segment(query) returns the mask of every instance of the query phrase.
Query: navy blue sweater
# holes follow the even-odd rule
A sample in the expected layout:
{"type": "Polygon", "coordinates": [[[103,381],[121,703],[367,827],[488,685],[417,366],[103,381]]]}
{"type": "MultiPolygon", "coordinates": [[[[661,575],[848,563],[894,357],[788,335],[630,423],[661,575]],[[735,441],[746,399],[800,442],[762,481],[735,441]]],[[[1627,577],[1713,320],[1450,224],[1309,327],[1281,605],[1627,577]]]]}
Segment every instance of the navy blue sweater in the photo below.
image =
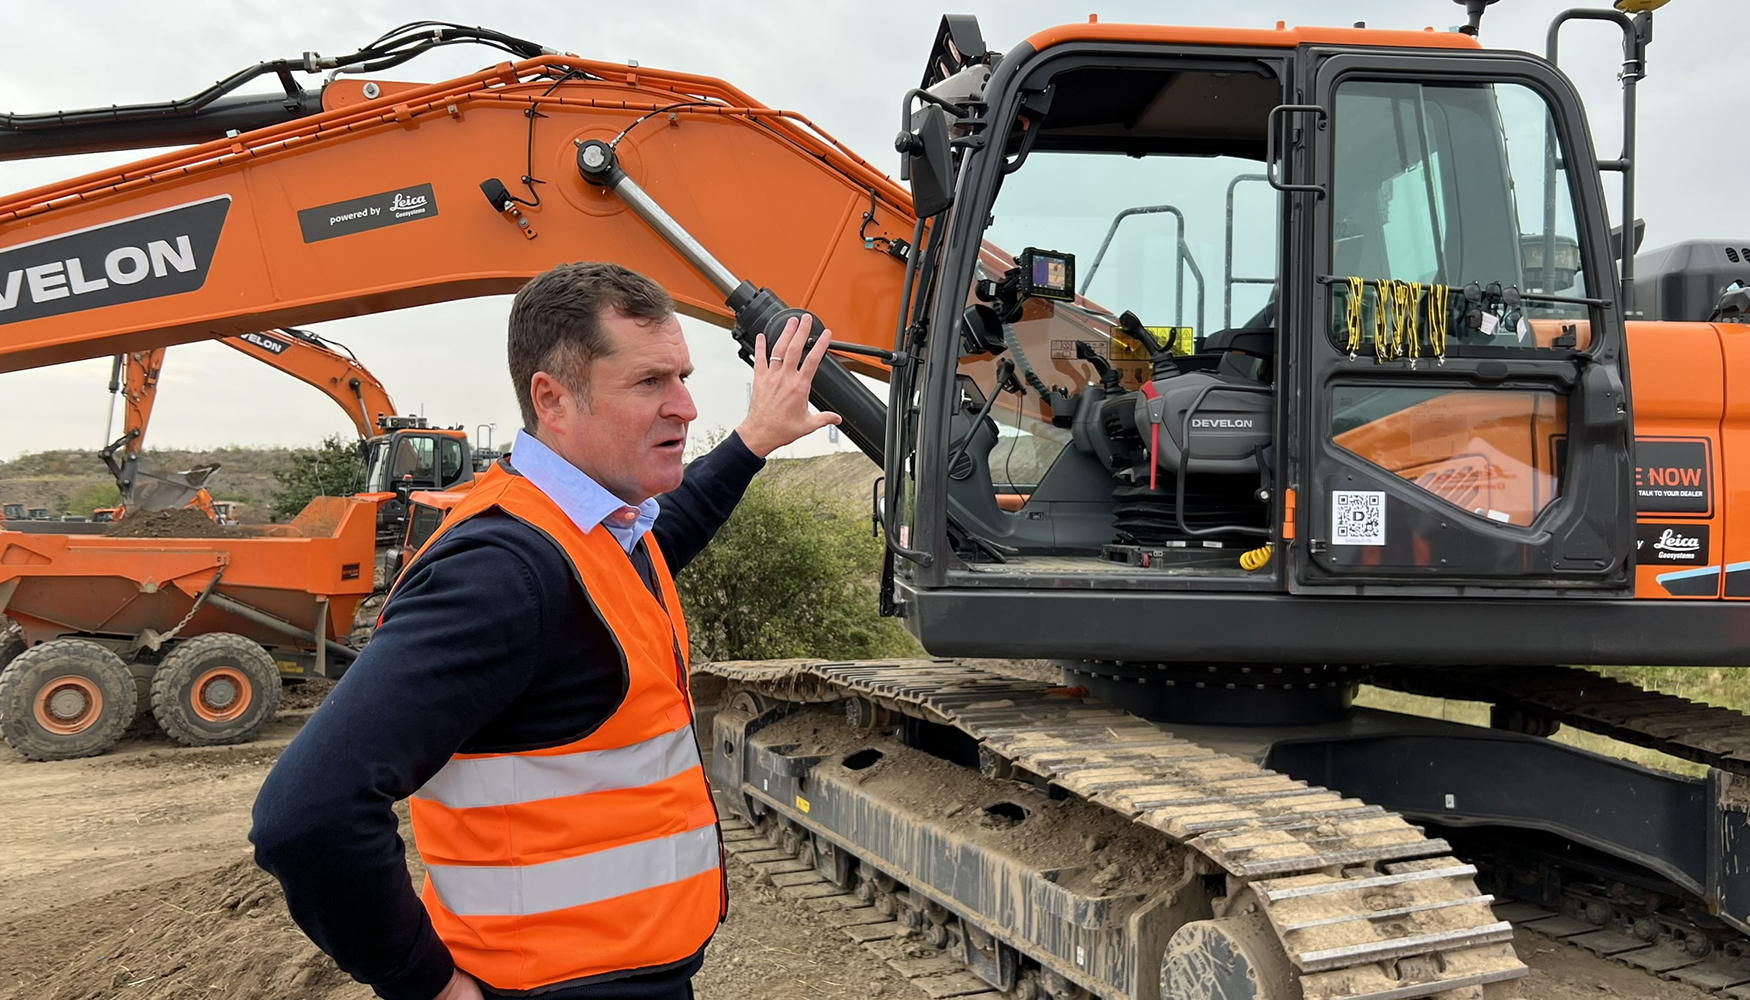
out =
{"type": "MultiPolygon", "coordinates": [[[[445,532],[398,586],[370,643],[270,772],[255,803],[252,839],[257,862],[281,882],[294,921],[344,970],[389,1000],[429,1000],[443,988],[455,968],[408,879],[394,803],[414,793],[456,753],[507,752],[570,743],[595,728],[616,709],[624,691],[623,670],[606,625],[591,613],[564,554],[548,538],[507,515],[488,512],[445,532]]],[[[703,549],[731,512],[762,463],[734,436],[689,465],[682,486],[663,497],[654,533],[671,570],[677,573],[703,549]]],[[[645,1000],[680,995],[704,958],[702,951],[675,968],[542,993],[543,1000],[645,1000]]]]}

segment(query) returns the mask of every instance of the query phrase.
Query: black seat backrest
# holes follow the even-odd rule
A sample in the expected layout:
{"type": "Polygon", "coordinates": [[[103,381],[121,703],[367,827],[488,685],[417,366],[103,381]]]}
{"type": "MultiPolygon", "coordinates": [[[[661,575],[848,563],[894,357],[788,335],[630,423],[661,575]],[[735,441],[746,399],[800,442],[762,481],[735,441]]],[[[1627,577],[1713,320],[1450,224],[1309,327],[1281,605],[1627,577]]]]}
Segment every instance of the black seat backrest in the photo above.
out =
{"type": "Polygon", "coordinates": [[[1274,356],[1276,332],[1272,327],[1259,328],[1232,328],[1218,331],[1205,338],[1201,350],[1205,352],[1223,352],[1237,350],[1253,355],[1274,356]]]}

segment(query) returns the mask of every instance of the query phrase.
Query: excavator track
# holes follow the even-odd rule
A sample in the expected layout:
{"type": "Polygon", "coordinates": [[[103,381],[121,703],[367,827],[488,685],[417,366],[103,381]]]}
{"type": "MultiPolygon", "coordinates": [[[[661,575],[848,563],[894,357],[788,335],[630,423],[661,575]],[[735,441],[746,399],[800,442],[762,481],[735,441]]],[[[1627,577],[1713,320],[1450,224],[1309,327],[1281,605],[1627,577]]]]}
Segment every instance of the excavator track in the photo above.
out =
{"type": "MultiPolygon", "coordinates": [[[[1457,667],[1374,670],[1368,683],[1407,693],[1490,704],[1495,726],[1544,736],[1565,725],[1715,769],[1707,783],[1720,808],[1742,812],[1750,802],[1750,715],[1642,688],[1582,668],[1552,667],[1535,668],[1457,667]]],[[[1495,913],[1527,930],[1592,952],[1601,957],[1735,1000],[1750,1000],[1750,936],[1708,912],[1710,903],[1673,887],[1664,891],[1599,874],[1571,870],[1546,856],[1532,856],[1520,851],[1495,852],[1483,846],[1498,885],[1537,884],[1562,871],[1560,892],[1536,902],[1502,896],[1495,913]]]]}
{"type": "Polygon", "coordinates": [[[1470,667],[1381,669],[1370,674],[1368,683],[1408,693],[1450,699],[1493,703],[1497,723],[1509,723],[1508,728],[1553,731],[1553,724],[1565,725],[1741,776],[1750,776],[1750,717],[1734,710],[1702,704],[1685,698],[1651,691],[1580,668],[1554,667],[1470,667]]]}
{"type": "Polygon", "coordinates": [[[1512,930],[1474,885],[1475,869],[1449,856],[1450,848],[1392,813],[1173,737],[1151,723],[1047,684],[1005,677],[949,660],[902,660],[873,662],[712,663],[694,669],[729,683],[727,707],[717,715],[713,767],[720,793],[744,799],[748,819],[804,828],[831,855],[842,849],[935,914],[944,909],[963,922],[968,966],[993,986],[1019,996],[1179,997],[1242,996],[1315,1000],[1402,1000],[1433,995],[1476,996],[1482,985],[1525,974],[1511,947],[1512,930]],[[1162,857],[1183,855],[1183,869],[1124,897],[1071,894],[1060,871],[1014,871],[964,843],[954,842],[955,861],[942,873],[904,854],[906,845],[952,839],[926,811],[873,798],[852,754],[810,754],[804,734],[821,732],[817,710],[814,729],[783,733],[762,746],[757,728],[813,705],[840,708],[840,729],[865,735],[924,726],[949,731],[976,747],[977,770],[986,780],[1027,786],[1121,818],[1162,857]],[[832,822],[837,808],[855,809],[863,827],[888,825],[905,836],[883,836],[832,822]],[[988,880],[964,872],[1001,873],[1018,892],[992,892],[988,880]],[[1034,964],[1046,986],[1028,987],[1024,972],[1034,964]],[[985,961],[1005,947],[1026,961],[985,961]],[[1065,927],[1046,926],[1065,913],[1065,927]]]}

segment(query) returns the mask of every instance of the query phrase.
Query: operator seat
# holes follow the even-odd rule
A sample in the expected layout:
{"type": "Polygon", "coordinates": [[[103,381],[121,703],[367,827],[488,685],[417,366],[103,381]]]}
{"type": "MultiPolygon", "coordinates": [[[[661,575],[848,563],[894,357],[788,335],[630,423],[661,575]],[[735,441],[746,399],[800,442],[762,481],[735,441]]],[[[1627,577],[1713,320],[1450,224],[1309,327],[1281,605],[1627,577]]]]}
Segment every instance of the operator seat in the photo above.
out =
{"type": "Polygon", "coordinates": [[[1269,302],[1242,327],[1220,330],[1205,338],[1201,351],[1219,355],[1214,369],[1216,374],[1247,381],[1268,384],[1273,381],[1276,339],[1275,318],[1277,297],[1274,293],[1269,302]]]}
{"type": "Polygon", "coordinates": [[[1215,374],[1250,382],[1267,384],[1272,381],[1276,331],[1272,328],[1241,327],[1218,331],[1204,340],[1203,352],[1217,355],[1215,374]]]}
{"type": "Polygon", "coordinates": [[[431,469],[421,458],[410,437],[404,437],[397,443],[393,463],[391,467],[393,479],[400,482],[403,477],[410,476],[415,482],[424,484],[432,480],[431,469]]]}

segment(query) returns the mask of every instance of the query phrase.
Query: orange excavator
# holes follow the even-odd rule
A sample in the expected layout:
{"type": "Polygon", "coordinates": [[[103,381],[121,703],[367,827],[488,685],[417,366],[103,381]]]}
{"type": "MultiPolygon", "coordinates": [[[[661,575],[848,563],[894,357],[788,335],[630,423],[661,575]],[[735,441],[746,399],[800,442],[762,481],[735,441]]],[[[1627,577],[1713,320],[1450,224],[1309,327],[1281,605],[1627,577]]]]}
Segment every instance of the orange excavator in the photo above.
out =
{"type": "Polygon", "coordinates": [[[1062,683],[1021,681],[957,660],[695,664],[699,684],[721,688],[709,764],[735,851],[772,842],[802,863],[787,879],[867,913],[871,939],[914,934],[941,950],[936,996],[987,987],[1015,998],[1374,1000],[1495,995],[1525,971],[1511,944],[1514,920],[1715,990],[1750,982],[1750,718],[1611,681],[1567,664],[1744,665],[1750,549],[1742,462],[1750,336],[1729,293],[1731,257],[1665,253],[1636,275],[1634,238],[1612,233],[1600,171],[1625,174],[1623,219],[1634,220],[1634,100],[1661,0],[1627,0],[1558,17],[1546,57],[1480,45],[1486,0],[1466,0],[1465,30],[1223,29],[1090,22],[1045,29],[1004,50],[988,46],[972,17],[944,17],[918,85],[903,94],[897,146],[908,191],[807,121],[713,78],[585,59],[483,29],[421,24],[346,56],[266,62],[184,102],[0,117],[0,153],[136,138],[142,146],[212,136],[201,145],[0,199],[0,372],[485,293],[506,293],[557,262],[607,255],[664,283],[683,312],[728,328],[743,350],[805,309],[836,333],[812,396],[886,472],[872,512],[887,541],[882,600],[935,656],[1023,657],[1060,663],[1062,683]],[[1616,24],[1624,38],[1625,150],[1601,159],[1555,49],[1561,26],[1578,18],[1616,24]],[[514,60],[441,84],[354,79],[460,39],[506,48],[514,60]],[[1353,706],[1359,683],[1490,704],[1491,726],[1473,727],[1353,706]],[[1701,764],[1702,776],[1647,769],[1550,740],[1559,727],[1585,729],[1701,764]],[[265,103],[230,91],[261,73],[285,80],[287,94],[265,103]],[[310,93],[292,77],[325,70],[338,78],[310,93]],[[856,375],[887,381],[882,401],[856,375]]]}
{"type": "MultiPolygon", "coordinates": [[[[322,391],[346,412],[358,434],[366,468],[362,492],[381,494],[379,533],[399,538],[406,518],[407,495],[414,490],[456,490],[471,482],[480,458],[461,428],[430,427],[424,417],[397,414],[387,389],[350,351],[307,330],[290,328],[220,337],[219,342],[322,391]]],[[[110,389],[123,403],[124,433],[99,453],[114,475],[124,498],[135,498],[145,510],[195,505],[217,519],[217,511],[202,485],[211,469],[185,473],[140,472],[139,463],[164,361],[165,348],[117,355],[110,389]]]]}

